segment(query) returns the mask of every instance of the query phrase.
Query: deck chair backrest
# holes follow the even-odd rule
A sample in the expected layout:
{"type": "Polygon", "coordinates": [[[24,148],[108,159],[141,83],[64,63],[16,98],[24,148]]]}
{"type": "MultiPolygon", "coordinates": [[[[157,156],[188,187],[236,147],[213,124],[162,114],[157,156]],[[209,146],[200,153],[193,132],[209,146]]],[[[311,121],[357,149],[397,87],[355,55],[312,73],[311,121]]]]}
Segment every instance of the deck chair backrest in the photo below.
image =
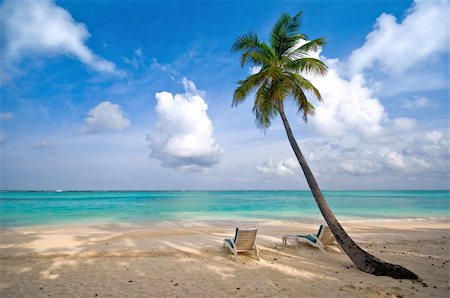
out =
{"type": "Polygon", "coordinates": [[[255,242],[257,231],[257,229],[242,229],[236,228],[235,242],[237,251],[243,251],[252,250],[255,242]]]}
{"type": "Polygon", "coordinates": [[[326,225],[321,225],[317,234],[318,239],[325,245],[330,245],[334,243],[335,239],[335,238],[330,228],[326,225]]]}

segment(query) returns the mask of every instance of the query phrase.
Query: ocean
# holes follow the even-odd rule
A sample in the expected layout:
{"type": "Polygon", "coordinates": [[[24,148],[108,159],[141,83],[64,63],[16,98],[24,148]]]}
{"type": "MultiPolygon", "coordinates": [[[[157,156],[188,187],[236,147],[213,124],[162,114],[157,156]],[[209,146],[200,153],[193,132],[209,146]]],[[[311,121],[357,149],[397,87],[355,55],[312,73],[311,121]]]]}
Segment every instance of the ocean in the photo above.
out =
{"type": "MultiPolygon", "coordinates": [[[[269,220],[273,221],[286,220],[307,221],[322,220],[321,215],[310,192],[306,191],[147,191],[59,192],[12,192],[2,191],[0,195],[0,228],[77,223],[89,224],[102,223],[137,223],[142,224],[172,222],[245,221],[269,220]]],[[[410,191],[324,191],[324,195],[338,219],[344,221],[371,220],[450,219],[450,190],[410,191]]]]}

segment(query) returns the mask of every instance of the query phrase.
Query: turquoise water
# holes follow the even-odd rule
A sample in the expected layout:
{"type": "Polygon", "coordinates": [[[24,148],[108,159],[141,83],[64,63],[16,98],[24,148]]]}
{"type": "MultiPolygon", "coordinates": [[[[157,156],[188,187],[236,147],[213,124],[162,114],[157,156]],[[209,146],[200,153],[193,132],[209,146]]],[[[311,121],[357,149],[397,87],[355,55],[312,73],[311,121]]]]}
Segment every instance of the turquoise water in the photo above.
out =
{"type": "MultiPolygon", "coordinates": [[[[86,223],[142,223],[192,221],[257,220],[320,220],[321,216],[310,191],[200,191],[178,192],[168,191],[166,192],[0,192],[0,228],[11,227],[81,222],[86,223]]],[[[324,195],[339,220],[427,218],[450,218],[449,204],[450,200],[450,191],[325,191],[324,195]]]]}

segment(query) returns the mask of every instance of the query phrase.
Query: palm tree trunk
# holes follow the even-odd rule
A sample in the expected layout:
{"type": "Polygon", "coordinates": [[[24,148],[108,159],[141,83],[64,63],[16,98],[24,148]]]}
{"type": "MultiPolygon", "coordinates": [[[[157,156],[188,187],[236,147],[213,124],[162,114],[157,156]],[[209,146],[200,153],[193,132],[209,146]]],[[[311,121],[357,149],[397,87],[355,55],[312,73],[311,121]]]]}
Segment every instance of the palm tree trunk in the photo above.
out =
{"type": "Polygon", "coordinates": [[[291,146],[299,162],[317,204],[325,220],[336,238],[338,243],[356,266],[359,270],[378,276],[390,276],[399,279],[419,279],[416,274],[399,265],[388,263],[372,255],[365,251],[356,244],[345,231],[337,220],[325,199],[295,139],[284,111],[283,103],[279,100],[278,109],[291,146]]]}

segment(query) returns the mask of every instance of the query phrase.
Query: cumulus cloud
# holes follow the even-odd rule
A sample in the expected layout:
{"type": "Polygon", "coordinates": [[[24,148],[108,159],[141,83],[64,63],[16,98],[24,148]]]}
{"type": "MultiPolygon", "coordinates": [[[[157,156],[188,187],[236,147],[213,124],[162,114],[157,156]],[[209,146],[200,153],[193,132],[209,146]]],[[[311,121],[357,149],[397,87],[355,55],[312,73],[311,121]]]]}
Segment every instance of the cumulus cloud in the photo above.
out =
{"type": "Polygon", "coordinates": [[[371,159],[350,159],[344,161],[340,163],[339,167],[346,173],[352,175],[366,175],[376,173],[381,169],[381,165],[378,162],[371,159]]]}
{"type": "Polygon", "coordinates": [[[91,49],[86,46],[85,41],[91,36],[84,24],[76,22],[68,11],[58,6],[51,0],[34,1],[18,0],[6,0],[0,8],[0,24],[2,28],[2,54],[4,67],[8,67],[10,71],[13,67],[14,63],[20,62],[24,57],[36,57],[38,56],[47,57],[55,55],[68,55],[76,58],[93,69],[100,72],[112,73],[116,72],[115,64],[107,60],[94,54],[91,49]]]}
{"type": "Polygon", "coordinates": [[[402,105],[403,108],[413,109],[428,108],[433,106],[432,102],[426,97],[422,96],[416,96],[412,99],[404,99],[402,105]]]}
{"type": "Polygon", "coordinates": [[[424,176],[428,177],[439,174],[448,176],[450,158],[449,147],[449,137],[441,131],[422,131],[409,136],[398,134],[383,135],[376,138],[357,139],[349,142],[345,139],[337,139],[311,140],[303,143],[304,151],[308,160],[319,175],[330,178],[343,175],[360,176],[392,176],[414,178],[424,176]]]}
{"type": "Polygon", "coordinates": [[[419,63],[429,61],[431,57],[446,53],[449,51],[450,30],[447,29],[450,27],[448,16],[450,15],[450,5],[448,1],[416,1],[407,16],[399,23],[393,15],[384,13],[378,18],[373,30],[370,34],[367,35],[365,44],[361,47],[353,51],[349,60],[351,73],[359,73],[364,70],[376,66],[380,66],[386,71],[398,74],[402,73],[419,63]]]}
{"type": "MultiPolygon", "coordinates": [[[[419,65],[422,61],[433,59],[437,56],[448,51],[449,31],[444,23],[448,21],[444,15],[448,14],[450,5],[448,1],[434,1],[426,3],[422,2],[415,3],[401,23],[397,23],[392,15],[382,14],[378,19],[374,30],[366,38],[365,44],[353,52],[347,62],[320,56],[320,50],[309,54],[311,57],[320,58],[330,67],[326,76],[308,77],[321,92],[324,102],[316,106],[316,116],[311,118],[311,122],[324,136],[339,137],[356,134],[365,137],[379,136],[385,129],[410,130],[416,126],[416,120],[404,117],[390,119],[378,96],[380,90],[385,90],[386,85],[393,84],[385,81],[378,81],[367,72],[361,72],[366,68],[374,67],[377,62],[382,63],[383,67],[391,72],[402,71],[419,65]],[[441,28],[440,32],[434,35],[435,28],[441,28]],[[424,43],[418,43],[419,40],[428,40],[424,43]],[[348,73],[349,68],[354,71],[348,73]]],[[[411,100],[404,100],[401,106],[405,108],[425,108],[433,106],[427,97],[416,96],[411,100]]],[[[395,79],[395,83],[399,83],[399,79],[395,79]]]]}
{"type": "Polygon", "coordinates": [[[150,142],[151,150],[150,157],[160,161],[164,167],[175,168],[182,168],[186,170],[197,170],[212,166],[218,163],[222,154],[222,150],[213,137],[213,125],[207,114],[207,110],[208,106],[204,99],[204,92],[198,90],[193,82],[183,77],[184,94],[173,94],[169,92],[160,92],[156,93],[155,97],[157,101],[155,109],[157,114],[157,124],[155,129],[149,133],[147,138],[150,142]]]}
{"type": "MultiPolygon", "coordinates": [[[[331,59],[321,55],[322,49],[320,48],[316,51],[309,51],[307,56],[322,60],[328,66],[328,70],[327,74],[323,76],[319,75],[303,74],[320,92],[324,102],[316,104],[315,116],[310,118],[311,124],[321,133],[326,136],[339,137],[348,134],[359,134],[365,136],[373,136],[378,134],[382,129],[382,122],[387,116],[384,108],[380,101],[374,95],[377,84],[368,85],[364,76],[360,74],[355,74],[348,78],[345,74],[346,64],[337,59],[331,59]]],[[[295,48],[299,47],[308,42],[302,39],[295,48]]]]}
{"type": "Polygon", "coordinates": [[[360,175],[379,174],[384,172],[388,169],[404,169],[406,165],[405,159],[401,153],[397,152],[391,148],[384,146],[365,146],[361,144],[359,145],[365,149],[356,151],[352,156],[347,155],[348,159],[344,160],[339,164],[339,168],[348,174],[353,175],[360,175]]]}
{"type": "Polygon", "coordinates": [[[394,127],[399,129],[400,130],[410,130],[416,126],[416,120],[410,118],[404,117],[398,117],[393,120],[394,123],[394,127]]]}
{"type": "Polygon", "coordinates": [[[378,134],[382,128],[381,122],[387,116],[383,106],[377,98],[373,95],[374,91],[366,85],[365,78],[361,75],[355,75],[348,79],[344,78],[339,71],[339,62],[336,58],[334,60],[322,58],[329,67],[328,73],[324,76],[318,76],[310,78],[312,82],[320,91],[323,98],[323,103],[317,105],[315,117],[311,117],[311,123],[323,134],[329,136],[342,136],[348,133],[358,133],[367,136],[373,136],[378,134]]]}
{"type": "Polygon", "coordinates": [[[98,133],[108,131],[121,131],[126,129],[130,126],[130,122],[126,115],[118,104],[114,104],[108,101],[104,101],[93,108],[89,111],[88,116],[85,120],[85,124],[81,131],[84,133],[98,133]]]}
{"type": "Polygon", "coordinates": [[[427,133],[423,136],[415,139],[405,147],[402,151],[402,153],[408,156],[413,156],[420,159],[429,159],[434,158],[447,160],[446,163],[448,166],[448,161],[450,158],[449,145],[449,141],[448,137],[445,137],[442,132],[438,131],[432,131],[427,133]]]}
{"type": "Polygon", "coordinates": [[[256,167],[257,171],[261,172],[261,173],[269,175],[282,176],[289,176],[294,175],[295,170],[299,168],[299,162],[292,158],[281,159],[280,161],[274,161],[271,157],[261,165],[256,167]]]}

